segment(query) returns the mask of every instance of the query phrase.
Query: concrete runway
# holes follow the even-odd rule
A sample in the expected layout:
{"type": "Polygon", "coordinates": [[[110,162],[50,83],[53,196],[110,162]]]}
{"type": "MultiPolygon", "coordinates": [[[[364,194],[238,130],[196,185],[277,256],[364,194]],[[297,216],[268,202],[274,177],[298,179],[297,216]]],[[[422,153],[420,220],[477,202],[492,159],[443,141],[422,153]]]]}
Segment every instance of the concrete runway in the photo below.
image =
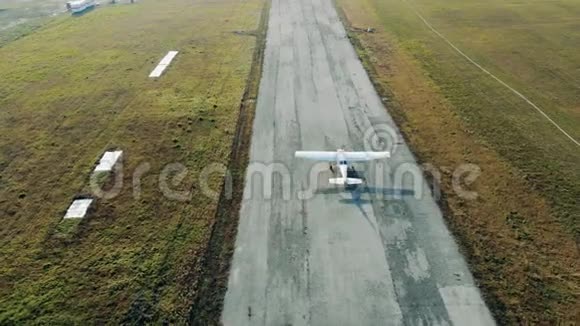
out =
{"type": "Polygon", "coordinates": [[[224,325],[494,325],[493,320],[452,237],[446,227],[440,211],[422,177],[411,178],[409,174],[398,184],[402,171],[413,171],[416,161],[402,139],[384,138],[383,146],[369,141],[369,134],[389,135],[391,129],[396,137],[398,131],[361,65],[330,0],[272,0],[264,65],[253,131],[249,168],[247,174],[236,245],[222,317],[224,325]],[[395,153],[388,161],[357,164],[356,168],[367,181],[366,186],[346,190],[329,185],[327,179],[332,176],[327,164],[294,159],[295,150],[335,150],[340,147],[350,150],[380,149],[373,146],[386,147],[395,153]],[[310,173],[312,167],[322,167],[323,172],[311,182],[310,173]],[[261,181],[268,180],[267,166],[276,170],[271,184],[261,181]],[[304,189],[312,189],[312,196],[301,194],[304,189]]]}

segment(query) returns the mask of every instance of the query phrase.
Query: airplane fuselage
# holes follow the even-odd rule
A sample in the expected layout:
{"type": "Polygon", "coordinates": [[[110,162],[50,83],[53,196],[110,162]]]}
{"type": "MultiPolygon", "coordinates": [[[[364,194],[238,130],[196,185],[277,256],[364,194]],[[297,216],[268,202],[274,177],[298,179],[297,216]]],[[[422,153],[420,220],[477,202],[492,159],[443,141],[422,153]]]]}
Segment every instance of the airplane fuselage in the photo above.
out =
{"type": "Polygon", "coordinates": [[[345,182],[348,176],[348,162],[345,158],[344,155],[343,150],[338,150],[337,153],[337,159],[336,163],[339,169],[341,176],[340,180],[341,179],[344,183],[345,182]]]}

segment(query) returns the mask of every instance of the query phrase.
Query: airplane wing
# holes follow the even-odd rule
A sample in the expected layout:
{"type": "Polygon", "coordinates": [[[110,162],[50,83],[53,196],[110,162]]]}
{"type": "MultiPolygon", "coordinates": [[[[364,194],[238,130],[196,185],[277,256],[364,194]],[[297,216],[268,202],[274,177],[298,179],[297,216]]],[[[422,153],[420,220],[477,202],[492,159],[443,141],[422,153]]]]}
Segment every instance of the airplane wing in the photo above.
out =
{"type": "Polygon", "coordinates": [[[372,160],[388,158],[390,157],[390,153],[388,152],[343,152],[344,157],[347,161],[351,162],[362,161],[368,161],[372,160]]]}
{"type": "Polygon", "coordinates": [[[337,153],[336,151],[332,152],[328,151],[296,151],[295,153],[295,157],[297,158],[301,158],[313,160],[324,161],[336,161],[337,157],[337,153]]]}
{"type": "MultiPolygon", "coordinates": [[[[367,161],[386,158],[390,157],[390,152],[341,152],[345,160],[351,162],[363,161],[367,161]]],[[[324,151],[295,151],[295,158],[301,158],[313,160],[324,161],[330,161],[332,162],[337,160],[338,152],[324,151]]]]}

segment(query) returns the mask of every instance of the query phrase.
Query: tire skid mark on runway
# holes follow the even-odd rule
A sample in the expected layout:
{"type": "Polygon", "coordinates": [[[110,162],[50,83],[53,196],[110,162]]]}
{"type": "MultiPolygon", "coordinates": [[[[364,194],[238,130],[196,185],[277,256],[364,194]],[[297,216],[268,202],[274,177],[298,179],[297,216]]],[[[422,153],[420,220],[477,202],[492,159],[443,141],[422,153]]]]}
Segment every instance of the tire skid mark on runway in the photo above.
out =
{"type": "MultiPolygon", "coordinates": [[[[416,280],[408,274],[411,270],[408,258],[414,252],[422,252],[421,248],[417,247],[414,238],[408,239],[408,244],[403,247],[390,247],[384,244],[384,238],[381,234],[387,262],[396,262],[396,264],[389,264],[391,274],[394,282],[398,300],[403,313],[404,324],[415,325],[422,321],[433,324],[444,324],[450,321],[438,291],[437,285],[430,279],[416,280]],[[418,306],[414,309],[412,304],[427,294],[433,299],[433,305],[418,306]]],[[[350,139],[354,149],[363,150],[363,145],[361,140],[365,130],[373,125],[366,115],[357,114],[349,107],[363,107],[367,104],[361,104],[361,98],[352,80],[344,77],[345,69],[330,69],[335,86],[352,92],[337,93],[341,102],[341,109],[347,128],[354,124],[355,130],[348,128],[350,139]]],[[[380,229],[384,229],[387,216],[384,211],[374,209],[376,205],[371,205],[374,211],[375,223],[371,222],[369,216],[360,202],[355,200],[355,204],[371,225],[378,224],[380,229]]],[[[333,50],[329,40],[322,36],[322,40],[327,54],[327,60],[331,67],[341,67],[345,66],[344,62],[335,62],[333,57],[328,53],[333,50]]],[[[320,21],[317,16],[317,21],[320,26],[320,21]]],[[[429,275],[427,271],[425,275],[429,275]]]]}
{"type": "MultiPolygon", "coordinates": [[[[292,180],[283,174],[275,172],[273,176],[270,224],[268,255],[269,276],[267,281],[268,295],[266,299],[267,311],[276,310],[276,307],[289,307],[288,311],[282,314],[268,315],[265,320],[267,324],[282,324],[298,315],[307,316],[308,310],[307,278],[304,268],[306,263],[308,242],[303,232],[301,221],[292,218],[299,215],[302,207],[299,202],[290,199],[291,194],[284,193],[289,189],[293,189],[292,180]],[[270,296],[270,289],[274,289],[274,295],[270,296]],[[296,302],[304,303],[299,306],[296,302]]],[[[278,125],[274,130],[274,157],[277,162],[284,162],[289,172],[294,170],[292,162],[293,153],[287,150],[283,143],[292,147],[300,146],[300,132],[295,126],[299,124],[295,109],[290,111],[284,108],[290,104],[296,109],[295,83],[293,62],[295,57],[293,51],[281,51],[279,55],[280,68],[277,75],[276,93],[281,95],[277,96],[274,106],[274,118],[278,125]]],[[[286,24],[280,24],[280,32],[282,39],[282,44],[291,44],[293,40],[292,27],[286,24]]],[[[291,10],[281,6],[281,10],[291,10]]]]}
{"type": "MultiPolygon", "coordinates": [[[[352,140],[357,138],[356,136],[348,132],[352,132],[349,122],[341,109],[343,105],[341,104],[339,100],[334,110],[344,123],[346,127],[347,134],[346,141],[341,141],[342,144],[349,145],[349,147],[353,147],[352,145],[353,141],[352,140]]],[[[331,59],[329,63],[330,56],[329,51],[332,51],[327,47],[323,46],[320,50],[326,60],[326,64],[325,65],[329,74],[328,76],[332,78],[332,89],[337,99],[339,99],[339,91],[336,87],[336,77],[335,79],[332,72],[333,64],[331,59]]],[[[369,216],[365,209],[363,205],[359,203],[358,207],[360,208],[361,215],[366,217],[368,221],[368,224],[372,230],[375,224],[374,217],[369,216]]],[[[385,286],[385,284],[381,283],[383,285],[379,287],[382,288],[386,291],[378,292],[372,290],[377,287],[376,283],[372,288],[365,289],[365,291],[369,291],[379,295],[379,298],[384,298],[385,294],[390,292],[388,289],[393,285],[385,286]]],[[[323,34],[318,29],[315,33],[314,37],[320,42],[324,45],[326,41],[323,34]]],[[[320,26],[322,24],[314,16],[313,20],[320,26]]],[[[385,308],[377,308],[375,314],[381,315],[377,312],[385,308]]],[[[335,199],[331,198],[329,204],[331,205],[335,199]]],[[[376,302],[381,302],[383,299],[379,300],[374,301],[376,302]]],[[[311,9],[312,11],[316,9],[311,9]]],[[[322,27],[319,28],[323,29],[322,27]]]]}
{"type": "MultiPolygon", "coordinates": [[[[352,79],[346,73],[348,70],[347,64],[344,58],[339,57],[337,62],[331,54],[333,49],[330,44],[334,35],[337,32],[330,32],[325,34],[321,32],[321,38],[326,50],[326,57],[330,67],[337,67],[341,69],[330,69],[334,81],[335,89],[341,103],[340,108],[347,127],[349,136],[351,143],[351,150],[365,150],[363,137],[366,131],[373,126],[371,119],[366,113],[368,110],[368,105],[362,99],[362,97],[352,79]],[[337,91],[339,86],[344,91],[337,91]]],[[[341,39],[347,37],[346,34],[339,31],[338,34],[341,39]]],[[[315,17],[318,25],[320,27],[319,15],[315,17]]],[[[323,8],[322,12],[328,9],[323,8]]],[[[381,121],[381,124],[385,122],[381,121]]]]}
{"type": "Polygon", "coordinates": [[[380,216],[379,225],[387,259],[398,263],[390,265],[400,306],[403,312],[405,324],[410,325],[440,325],[451,324],[445,305],[440,295],[438,287],[431,277],[429,264],[422,248],[418,246],[417,234],[411,221],[412,215],[404,200],[386,200],[373,207],[383,211],[376,215],[380,216]],[[399,233],[394,233],[390,231],[397,224],[404,227],[398,227],[399,233]],[[423,262],[418,262],[419,258],[423,262]]]}
{"type": "MultiPolygon", "coordinates": [[[[354,118],[350,124],[345,113],[345,109],[341,102],[347,102],[347,108],[360,106],[360,101],[352,80],[346,79],[347,87],[343,87],[341,92],[338,89],[339,84],[343,79],[336,75],[336,71],[338,70],[342,71],[342,69],[333,69],[333,68],[345,66],[343,62],[336,62],[331,54],[331,50],[328,44],[327,38],[333,35],[328,22],[323,20],[321,24],[321,21],[323,16],[315,14],[321,10],[316,10],[313,2],[311,11],[314,13],[314,20],[318,28],[320,38],[322,42],[326,58],[333,81],[334,90],[339,100],[339,108],[342,112],[342,116],[346,125],[350,141],[352,141],[361,138],[357,137],[357,133],[361,135],[364,133],[364,128],[358,121],[357,116],[351,116],[354,118]],[[346,97],[346,93],[356,93],[346,97]],[[348,99],[351,99],[351,103],[348,103],[348,99]],[[349,125],[353,124],[354,129],[349,125]],[[327,33],[322,32],[326,29],[327,33]]],[[[362,142],[349,146],[348,150],[362,150],[362,142]]]]}

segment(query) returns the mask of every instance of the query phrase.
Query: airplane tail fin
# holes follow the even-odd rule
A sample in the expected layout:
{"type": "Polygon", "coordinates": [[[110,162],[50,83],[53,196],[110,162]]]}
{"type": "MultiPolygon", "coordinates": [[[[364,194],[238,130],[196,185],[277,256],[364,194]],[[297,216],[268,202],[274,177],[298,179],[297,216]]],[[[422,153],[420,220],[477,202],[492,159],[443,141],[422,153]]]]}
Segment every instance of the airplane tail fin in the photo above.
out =
{"type": "Polygon", "coordinates": [[[354,178],[345,178],[347,179],[341,178],[332,178],[328,180],[330,184],[342,185],[346,184],[351,185],[362,184],[362,179],[354,178]]]}

